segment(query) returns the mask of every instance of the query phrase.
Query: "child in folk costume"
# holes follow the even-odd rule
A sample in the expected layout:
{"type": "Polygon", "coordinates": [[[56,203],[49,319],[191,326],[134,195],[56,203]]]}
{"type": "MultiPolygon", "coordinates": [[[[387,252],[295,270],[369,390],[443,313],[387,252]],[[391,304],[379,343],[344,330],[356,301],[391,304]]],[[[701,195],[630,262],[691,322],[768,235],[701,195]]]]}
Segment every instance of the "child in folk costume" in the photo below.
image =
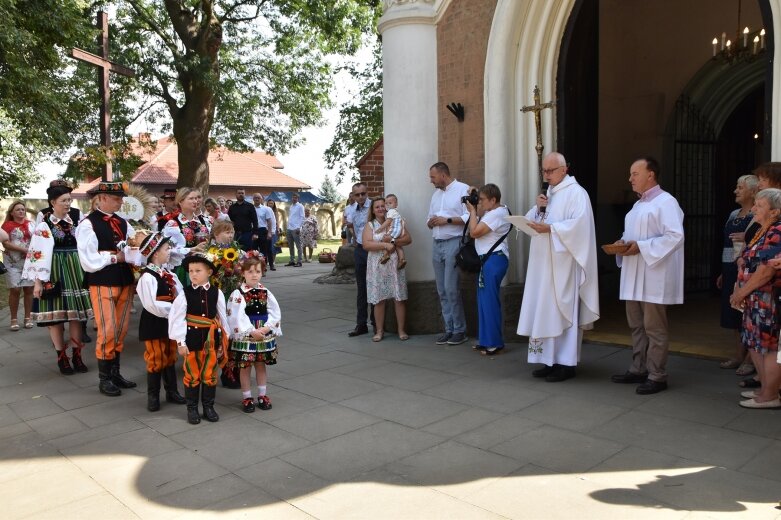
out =
{"type": "MultiPolygon", "coordinates": [[[[397,269],[402,270],[406,265],[406,261],[404,252],[402,247],[395,244],[395,240],[402,236],[405,230],[406,222],[397,210],[398,204],[398,198],[395,194],[390,194],[385,197],[386,208],[387,206],[386,220],[377,230],[377,232],[384,231],[391,237],[391,241],[394,245],[398,260],[397,269]]],[[[386,251],[381,260],[382,265],[386,263],[390,260],[392,252],[386,251]]]]}
{"type": "Polygon", "coordinates": [[[191,284],[178,294],[174,301],[169,318],[168,332],[170,338],[177,342],[179,354],[184,357],[183,369],[184,373],[184,389],[187,408],[188,422],[192,424],[200,424],[200,416],[198,412],[198,399],[200,394],[203,407],[203,416],[207,421],[216,422],[220,419],[214,408],[216,392],[218,358],[226,358],[229,335],[227,322],[225,298],[218,288],[210,282],[210,277],[218,270],[207,255],[200,253],[195,253],[186,257],[182,264],[189,276],[191,284]]]}
{"type": "Polygon", "coordinates": [[[177,357],[177,343],[169,338],[168,329],[168,319],[174,299],[184,290],[178,278],[163,266],[169,262],[171,248],[170,239],[157,232],[145,237],[140,246],[140,253],[148,264],[142,269],[136,289],[143,308],[139,325],[139,339],[145,343],[144,359],[147,367],[147,409],[152,412],[160,410],[160,396],[161,378],[164,385],[166,401],[177,404],[185,404],[186,400],[179,393],[177,387],[175,364],[177,357]]]}
{"type": "Polygon", "coordinates": [[[251,251],[242,265],[244,281],[231,295],[228,301],[228,316],[232,338],[230,349],[230,357],[240,369],[243,412],[252,413],[255,409],[250,388],[250,367],[255,366],[256,380],[258,387],[257,407],[263,410],[272,409],[271,400],[266,394],[266,386],[267,382],[266,365],[276,364],[277,351],[276,338],[282,335],[281,326],[281,312],[276,299],[272,293],[260,283],[265,267],[265,258],[255,251],[251,251]]]}

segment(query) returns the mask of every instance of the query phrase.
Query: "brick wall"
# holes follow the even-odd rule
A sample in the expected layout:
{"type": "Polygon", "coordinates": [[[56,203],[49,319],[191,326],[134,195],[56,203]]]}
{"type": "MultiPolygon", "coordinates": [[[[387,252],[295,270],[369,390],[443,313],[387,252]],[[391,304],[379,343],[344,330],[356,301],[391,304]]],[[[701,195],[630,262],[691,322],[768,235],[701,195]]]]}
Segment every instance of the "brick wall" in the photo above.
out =
{"type": "Polygon", "coordinates": [[[380,138],[371,149],[357,164],[360,174],[360,180],[367,185],[368,196],[371,198],[384,195],[384,149],[383,138],[380,138]]]}
{"type": "Polygon", "coordinates": [[[452,0],[437,28],[438,66],[439,159],[447,163],[453,176],[466,183],[480,186],[484,181],[484,72],[488,40],[497,0],[452,0]],[[449,103],[461,103],[465,109],[465,120],[461,122],[445,108],[449,103]]]}

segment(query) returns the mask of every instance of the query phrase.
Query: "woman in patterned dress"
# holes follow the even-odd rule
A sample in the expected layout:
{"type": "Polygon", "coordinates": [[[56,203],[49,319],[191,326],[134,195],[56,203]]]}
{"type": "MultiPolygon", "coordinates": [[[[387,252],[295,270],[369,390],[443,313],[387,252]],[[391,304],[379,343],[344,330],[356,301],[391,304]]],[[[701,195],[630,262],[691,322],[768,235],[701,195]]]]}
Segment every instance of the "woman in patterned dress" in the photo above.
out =
{"type": "Polygon", "coordinates": [[[3,243],[5,251],[4,258],[7,269],[6,280],[9,291],[9,303],[11,319],[10,330],[15,331],[20,330],[17,317],[20,298],[23,292],[24,314],[24,327],[28,329],[33,327],[31,314],[33,297],[33,281],[21,278],[26,255],[34,230],[34,223],[26,218],[26,206],[22,200],[13,200],[8,208],[2,230],[6,232],[8,237],[3,243]]]}
{"type": "MultiPolygon", "coordinates": [[[[173,263],[177,264],[183,256],[192,252],[204,252],[211,231],[212,219],[207,215],[198,215],[202,196],[199,190],[186,187],[180,189],[177,194],[176,199],[179,209],[163,217],[161,228],[164,236],[170,237],[174,248],[172,252],[173,263]]],[[[187,272],[180,264],[174,270],[184,287],[189,284],[187,272]]]]}
{"type": "Polygon", "coordinates": [[[781,408],[778,391],[781,380],[781,368],[776,361],[781,323],[778,319],[778,292],[781,287],[781,272],[768,265],[768,261],[781,254],[781,189],[770,188],[760,191],[756,196],[753,208],[754,220],[761,226],[743,250],[741,256],[742,262],[738,277],[740,287],[735,289],[730,299],[731,306],[743,309],[741,339],[744,347],[749,351],[758,375],[761,387],[759,391],[748,390],[740,394],[748,400],[739,402],[741,406],[749,408],[781,408]]]}
{"type": "Polygon", "coordinates": [[[363,248],[368,251],[367,268],[367,301],[374,305],[374,313],[377,330],[372,339],[376,343],[384,338],[385,301],[389,299],[394,300],[398,337],[403,341],[409,338],[405,330],[405,322],[407,291],[406,272],[404,268],[398,270],[398,259],[395,249],[395,243],[402,245],[409,245],[412,241],[407,229],[394,243],[386,232],[376,230],[385,222],[386,216],[385,198],[378,198],[373,200],[369,210],[367,224],[363,231],[363,248]],[[390,253],[390,261],[383,263],[381,261],[386,251],[390,253]]]}
{"type": "Polygon", "coordinates": [[[47,188],[48,200],[52,209],[35,229],[26,257],[23,270],[23,277],[34,281],[33,319],[38,326],[48,327],[51,339],[57,353],[58,365],[62,374],[71,375],[75,371],[86,372],[87,368],[81,357],[82,341],[82,323],[87,321],[93,314],[89,293],[84,287],[84,273],[80,263],[76,246],[75,230],[79,222],[74,222],[69,214],[72,187],[60,185],[47,188]],[[71,366],[66,353],[67,345],[64,336],[64,325],[67,321],[69,329],[69,342],[72,348],[71,366]]]}
{"type": "Polygon", "coordinates": [[[314,250],[317,248],[317,239],[319,234],[317,218],[311,215],[311,212],[309,208],[305,208],[305,218],[301,227],[301,243],[304,254],[304,262],[311,262],[314,250]]]}

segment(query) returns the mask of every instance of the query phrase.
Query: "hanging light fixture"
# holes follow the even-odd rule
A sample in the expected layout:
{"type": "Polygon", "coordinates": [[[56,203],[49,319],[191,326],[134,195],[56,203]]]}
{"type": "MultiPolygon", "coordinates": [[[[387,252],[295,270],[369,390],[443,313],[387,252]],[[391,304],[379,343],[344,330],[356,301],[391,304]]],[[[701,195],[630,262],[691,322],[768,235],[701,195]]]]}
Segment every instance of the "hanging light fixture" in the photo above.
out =
{"type": "Polygon", "coordinates": [[[753,31],[746,25],[741,31],[740,27],[742,0],[738,1],[738,22],[734,40],[728,39],[726,31],[721,33],[721,38],[715,37],[711,40],[712,52],[712,59],[733,63],[741,61],[752,61],[765,51],[765,28],[753,31]]]}

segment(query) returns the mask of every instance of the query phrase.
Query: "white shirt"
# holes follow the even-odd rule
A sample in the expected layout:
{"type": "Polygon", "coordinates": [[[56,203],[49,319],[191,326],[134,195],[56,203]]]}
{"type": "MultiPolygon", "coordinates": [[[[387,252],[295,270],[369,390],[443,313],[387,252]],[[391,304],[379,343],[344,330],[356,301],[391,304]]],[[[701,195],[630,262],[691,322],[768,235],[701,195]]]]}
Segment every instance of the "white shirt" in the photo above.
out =
{"type": "Polygon", "coordinates": [[[303,205],[299,201],[298,203],[292,204],[289,209],[288,224],[288,230],[299,230],[305,218],[305,213],[303,205]]]}
{"type": "Polygon", "coordinates": [[[344,221],[347,223],[352,222],[351,217],[352,219],[352,214],[354,213],[356,204],[355,203],[351,203],[345,207],[343,214],[344,221]]]}
{"type": "MultiPolygon", "coordinates": [[[[230,295],[227,305],[229,324],[232,339],[246,339],[255,328],[246,313],[246,303],[242,295],[241,291],[248,292],[251,288],[246,283],[242,283],[241,290],[237,289],[230,295]]],[[[264,288],[267,292],[267,312],[268,316],[265,325],[270,328],[274,336],[282,336],[281,321],[281,311],[278,303],[271,291],[266,288],[260,283],[256,288],[264,288]]]]}
{"type": "MultiPolygon", "coordinates": [[[[443,189],[435,189],[431,200],[430,207],[427,219],[434,217],[456,218],[460,217],[465,224],[468,220],[469,214],[466,210],[465,205],[461,202],[461,198],[469,194],[469,186],[457,180],[454,180],[443,189]]],[[[445,224],[445,225],[433,227],[432,234],[434,239],[444,240],[462,236],[463,230],[463,224],[445,224]]]]}
{"type": "MultiPolygon", "coordinates": [[[[186,345],[187,323],[186,319],[187,311],[187,301],[183,290],[179,292],[172,305],[169,317],[169,338],[181,345],[186,345]]],[[[226,304],[224,295],[218,289],[217,294],[217,317],[224,334],[229,336],[229,332],[227,328],[228,321],[226,313],[226,304]]],[[[211,285],[208,283],[201,287],[207,288],[211,285]]]]}
{"type": "MultiPolygon", "coordinates": [[[[77,243],[77,248],[81,265],[85,272],[94,273],[116,262],[116,253],[98,250],[98,240],[91,221],[85,218],[81,222],[76,228],[75,236],[77,243]]],[[[127,233],[126,240],[132,239],[135,235],[135,229],[126,221],[127,227],[127,233]]],[[[121,242],[117,245],[119,250],[124,250],[126,243],[121,242]]],[[[96,209],[99,212],[105,215],[109,214],[96,209]]]]}
{"type": "Polygon", "coordinates": [[[353,232],[357,243],[362,245],[363,231],[367,222],[369,209],[371,205],[371,200],[367,199],[359,211],[358,206],[358,202],[351,206],[353,209],[348,218],[348,222],[353,224],[353,232]]]}
{"type": "Polygon", "coordinates": [[[270,229],[268,221],[271,218],[269,213],[272,213],[272,209],[264,205],[255,206],[258,222],[258,227],[270,229]]]}
{"type": "MultiPolygon", "coordinates": [[[[173,302],[163,301],[157,301],[158,279],[149,273],[144,272],[139,279],[137,283],[136,289],[143,308],[155,316],[162,318],[168,318],[173,302]]],[[[175,295],[179,295],[183,291],[183,287],[177,276],[172,275],[175,285],[175,295]]],[[[150,269],[155,270],[162,274],[167,270],[156,266],[148,266],[150,269]]],[[[160,283],[166,283],[163,279],[160,283]]]]}
{"type": "Polygon", "coordinates": [[[272,208],[267,206],[268,212],[268,216],[271,221],[271,228],[269,228],[269,231],[274,235],[277,231],[276,217],[275,212],[272,208]]]}
{"type": "MultiPolygon", "coordinates": [[[[505,221],[504,217],[510,215],[506,206],[501,206],[487,212],[480,218],[479,222],[487,225],[492,230],[481,237],[475,239],[475,248],[478,255],[485,255],[490,249],[510,228],[509,222],[505,221]]],[[[509,257],[509,248],[507,243],[508,239],[506,237],[494,250],[494,252],[500,252],[509,257]]]]}

